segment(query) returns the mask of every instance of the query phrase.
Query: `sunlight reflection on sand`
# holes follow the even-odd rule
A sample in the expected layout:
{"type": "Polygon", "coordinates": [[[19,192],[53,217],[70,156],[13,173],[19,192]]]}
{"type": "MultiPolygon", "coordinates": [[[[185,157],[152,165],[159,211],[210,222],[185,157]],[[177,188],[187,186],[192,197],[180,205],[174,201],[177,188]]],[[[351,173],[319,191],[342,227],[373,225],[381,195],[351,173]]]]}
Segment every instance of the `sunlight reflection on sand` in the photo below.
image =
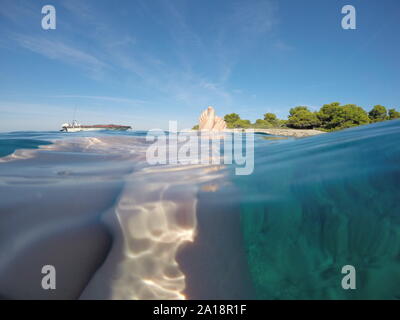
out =
{"type": "MultiPolygon", "coordinates": [[[[221,165],[186,164],[188,165],[169,165],[147,166],[134,171],[125,178],[125,186],[115,207],[110,213],[107,221],[117,238],[122,236],[121,241],[116,241],[109,255],[112,261],[112,272],[107,271],[102,278],[111,278],[111,299],[185,299],[183,293],[185,289],[185,276],[182,272],[176,260],[178,250],[186,242],[191,242],[195,240],[197,225],[196,210],[198,190],[201,184],[208,183],[222,177],[221,165]]],[[[113,138],[109,138],[98,141],[88,141],[89,148],[103,148],[110,150],[108,146],[113,145],[111,149],[117,153],[127,150],[127,141],[113,138]]],[[[145,147],[135,144],[135,159],[143,159],[145,147]]],[[[217,183],[213,182],[213,189],[217,189],[217,183]]]]}
{"type": "Polygon", "coordinates": [[[196,216],[197,192],[197,184],[215,179],[222,176],[213,170],[206,172],[205,166],[167,167],[160,168],[146,168],[141,172],[132,174],[128,179],[128,183],[122,194],[115,212],[124,236],[124,257],[120,264],[120,273],[113,286],[113,299],[184,299],[185,278],[176,261],[177,251],[184,242],[194,241],[197,222],[196,216]],[[171,183],[171,171],[175,172],[171,183]]]}

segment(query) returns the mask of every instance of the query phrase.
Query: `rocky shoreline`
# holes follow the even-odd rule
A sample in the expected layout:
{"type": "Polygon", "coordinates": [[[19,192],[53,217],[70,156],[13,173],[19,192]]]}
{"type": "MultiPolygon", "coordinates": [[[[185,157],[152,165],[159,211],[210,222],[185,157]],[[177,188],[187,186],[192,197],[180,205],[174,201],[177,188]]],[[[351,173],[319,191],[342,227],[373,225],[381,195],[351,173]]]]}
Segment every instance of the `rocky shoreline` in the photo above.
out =
{"type": "Polygon", "coordinates": [[[279,128],[274,128],[272,129],[254,129],[255,134],[256,133],[261,133],[275,135],[279,136],[296,137],[304,137],[313,136],[326,133],[326,132],[318,130],[312,129],[299,129],[279,128]]]}
{"type": "Polygon", "coordinates": [[[241,131],[247,132],[251,130],[254,130],[254,133],[258,133],[272,135],[290,137],[304,137],[313,136],[326,133],[326,132],[318,130],[312,129],[300,129],[280,128],[272,128],[270,129],[227,129],[223,131],[228,132],[241,131]]]}
{"type": "MultiPolygon", "coordinates": [[[[249,132],[252,130],[254,130],[254,133],[265,134],[277,136],[292,137],[299,137],[297,138],[304,137],[313,136],[328,133],[323,131],[312,129],[298,129],[282,128],[262,129],[242,129],[238,128],[240,129],[226,129],[220,132],[249,132]]],[[[193,130],[189,130],[186,132],[197,132],[200,130],[195,130],[191,129],[193,130]]]]}

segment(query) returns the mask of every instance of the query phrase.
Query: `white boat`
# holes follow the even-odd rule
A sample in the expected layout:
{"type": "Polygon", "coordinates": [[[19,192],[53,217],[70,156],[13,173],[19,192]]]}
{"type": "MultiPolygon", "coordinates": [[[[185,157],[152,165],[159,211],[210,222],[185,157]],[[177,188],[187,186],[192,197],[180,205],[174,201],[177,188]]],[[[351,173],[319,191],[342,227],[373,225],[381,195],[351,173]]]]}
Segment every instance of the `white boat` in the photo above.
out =
{"type": "Polygon", "coordinates": [[[105,130],[122,131],[126,131],[133,128],[130,126],[126,126],[110,124],[104,125],[101,124],[97,125],[83,125],[79,124],[75,119],[72,123],[65,123],[62,125],[62,129],[59,131],[66,132],[70,132],[91,131],[100,131],[105,130]]]}

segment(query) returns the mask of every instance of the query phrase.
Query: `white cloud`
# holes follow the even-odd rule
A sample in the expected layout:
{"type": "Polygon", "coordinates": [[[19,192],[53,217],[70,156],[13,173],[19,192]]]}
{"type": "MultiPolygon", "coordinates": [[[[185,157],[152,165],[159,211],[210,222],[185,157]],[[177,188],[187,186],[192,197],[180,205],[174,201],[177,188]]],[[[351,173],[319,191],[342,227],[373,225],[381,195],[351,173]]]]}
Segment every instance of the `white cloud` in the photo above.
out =
{"type": "Polygon", "coordinates": [[[19,34],[14,34],[13,37],[16,42],[22,47],[31,51],[42,55],[48,58],[58,60],[62,62],[83,67],[88,70],[94,72],[99,72],[108,67],[108,65],[94,56],[81,50],[57,40],[52,40],[38,36],[30,36],[19,34]]]}

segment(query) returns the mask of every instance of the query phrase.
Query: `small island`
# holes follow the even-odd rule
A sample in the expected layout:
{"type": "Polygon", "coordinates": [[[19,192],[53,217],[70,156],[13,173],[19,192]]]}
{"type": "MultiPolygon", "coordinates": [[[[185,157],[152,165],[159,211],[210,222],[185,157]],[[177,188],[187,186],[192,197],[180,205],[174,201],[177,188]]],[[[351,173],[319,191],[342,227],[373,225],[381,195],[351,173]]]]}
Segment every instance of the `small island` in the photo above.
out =
{"type": "MultiPolygon", "coordinates": [[[[257,133],[262,133],[281,136],[303,137],[316,135],[362,125],[400,118],[400,112],[393,108],[388,110],[387,108],[381,105],[376,105],[368,112],[361,107],[354,104],[350,104],[342,105],[338,102],[322,105],[319,111],[312,111],[306,106],[300,106],[290,109],[288,120],[278,119],[276,115],[272,113],[265,113],[263,119],[258,119],[253,123],[249,120],[242,119],[237,113],[226,114],[223,119],[217,117],[220,124],[219,127],[224,131],[231,131],[237,129],[247,130],[252,129],[257,133]]],[[[192,130],[203,130],[197,124],[192,130]]],[[[200,125],[204,120],[204,111],[200,120],[200,125]]],[[[213,107],[209,107],[208,110],[214,111],[213,107]]]]}

